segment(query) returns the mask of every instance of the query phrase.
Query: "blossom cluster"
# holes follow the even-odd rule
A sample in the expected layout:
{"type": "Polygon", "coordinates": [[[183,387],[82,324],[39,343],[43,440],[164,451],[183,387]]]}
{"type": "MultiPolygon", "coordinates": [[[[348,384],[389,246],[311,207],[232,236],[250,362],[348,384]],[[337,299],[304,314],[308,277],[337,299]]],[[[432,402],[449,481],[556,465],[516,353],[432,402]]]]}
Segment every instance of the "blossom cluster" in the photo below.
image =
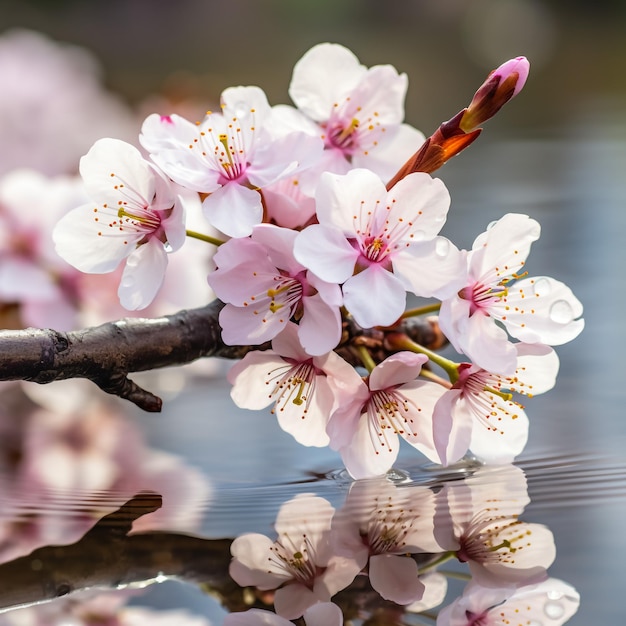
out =
{"type": "Polygon", "coordinates": [[[488,462],[507,463],[520,453],[527,439],[528,418],[513,394],[531,396],[553,387],[560,363],[552,347],[574,339],[583,329],[582,306],[567,286],[548,276],[529,277],[524,267],[532,243],[539,238],[540,225],[525,214],[508,213],[477,236],[471,250],[462,250],[441,234],[451,202],[445,184],[430,173],[477,137],[480,125],[523,88],[530,67],[524,57],[512,59],[490,74],[469,105],[428,139],[403,121],[408,78],[387,64],[365,68],[351,51],[335,43],[314,46],[296,63],[288,92],[295,106],[271,105],[259,86],[234,86],[223,91],[219,109],[195,124],[181,116],[152,114],[144,121],[139,139],[143,151],[116,139],[100,139],[81,160],[80,169],[90,201],[67,213],[54,228],[56,252],[83,272],[108,273],[124,264],[118,295],[123,305],[132,311],[148,307],[160,289],[168,261],[192,237],[218,247],[208,282],[223,305],[219,319],[225,344],[256,347],[229,371],[233,399],[240,408],[257,409],[272,405],[281,427],[306,446],[329,446],[338,451],[352,477],[378,476],[393,467],[402,438],[435,463],[452,464],[469,450],[488,462]],[[410,339],[402,329],[403,319],[439,310],[439,327],[464,360],[453,362],[410,339]],[[388,357],[375,360],[367,345],[350,344],[340,356],[346,325],[383,331],[388,357]],[[221,238],[192,230],[186,216],[200,210],[221,238]],[[406,310],[409,297],[433,300],[421,308],[406,310]]]}
{"type": "Polygon", "coordinates": [[[568,583],[549,577],[547,571],[555,557],[554,539],[548,527],[518,518],[529,501],[524,473],[512,465],[494,470],[484,467],[462,480],[445,482],[441,490],[409,483],[395,484],[386,478],[354,482],[342,506],[336,510],[324,497],[302,493],[282,505],[275,522],[276,540],[255,532],[238,536],[231,545],[230,575],[241,586],[256,588],[261,598],[272,598],[276,614],[258,609],[227,615],[224,626],[287,625],[302,615],[308,626],[325,623],[340,626],[348,618],[332,600],[337,593],[347,588],[357,576],[367,577],[375,594],[411,613],[427,612],[445,602],[448,589],[445,571],[439,571],[439,565],[455,559],[468,565],[472,577],[463,594],[438,613],[437,626],[508,623],[536,623],[561,625],[578,610],[579,595],[568,583]]]}

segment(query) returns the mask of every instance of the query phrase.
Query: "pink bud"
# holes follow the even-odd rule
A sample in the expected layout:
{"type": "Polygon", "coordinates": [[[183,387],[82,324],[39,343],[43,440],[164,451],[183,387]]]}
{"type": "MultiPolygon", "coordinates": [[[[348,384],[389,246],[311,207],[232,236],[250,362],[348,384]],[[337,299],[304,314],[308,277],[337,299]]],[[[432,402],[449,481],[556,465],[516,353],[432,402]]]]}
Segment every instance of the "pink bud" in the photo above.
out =
{"type": "Polygon", "coordinates": [[[517,95],[524,86],[528,76],[530,67],[529,61],[523,56],[519,56],[504,63],[495,70],[492,73],[490,77],[496,76],[501,77],[501,82],[502,82],[512,75],[517,73],[517,76],[514,90],[511,98],[517,95]]]}
{"type": "Polygon", "coordinates": [[[530,64],[525,57],[517,57],[506,62],[490,73],[485,81],[475,94],[469,106],[465,111],[458,126],[465,132],[469,132],[495,115],[501,107],[518,94],[523,87],[528,77],[530,64]]]}

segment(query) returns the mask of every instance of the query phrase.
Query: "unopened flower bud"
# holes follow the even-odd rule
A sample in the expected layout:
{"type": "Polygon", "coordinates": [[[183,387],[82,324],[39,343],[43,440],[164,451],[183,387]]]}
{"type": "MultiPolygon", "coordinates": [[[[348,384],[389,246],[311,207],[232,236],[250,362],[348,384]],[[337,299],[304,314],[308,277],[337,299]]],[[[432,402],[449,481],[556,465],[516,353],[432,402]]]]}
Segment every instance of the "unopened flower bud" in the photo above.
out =
{"type": "Polygon", "coordinates": [[[506,62],[490,73],[487,79],[475,94],[471,103],[464,113],[459,125],[462,130],[468,132],[474,129],[495,115],[501,107],[519,93],[527,80],[530,65],[526,57],[520,56],[506,62]]]}

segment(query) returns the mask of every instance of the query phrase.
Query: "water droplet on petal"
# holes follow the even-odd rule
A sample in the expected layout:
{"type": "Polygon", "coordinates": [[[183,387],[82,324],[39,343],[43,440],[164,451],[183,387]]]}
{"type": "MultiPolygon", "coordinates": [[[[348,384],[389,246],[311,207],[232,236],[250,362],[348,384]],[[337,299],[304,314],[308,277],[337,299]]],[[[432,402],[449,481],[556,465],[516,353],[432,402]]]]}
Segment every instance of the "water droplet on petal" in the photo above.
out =
{"type": "Polygon", "coordinates": [[[449,240],[442,237],[436,239],[435,246],[435,251],[437,255],[441,257],[445,257],[448,253],[450,249],[450,244],[449,240]]]}
{"type": "Polygon", "coordinates": [[[424,241],[426,237],[426,233],[422,230],[417,230],[413,232],[413,236],[411,239],[412,241],[417,242],[424,241]]]}
{"type": "Polygon", "coordinates": [[[564,300],[556,300],[550,308],[549,317],[553,322],[561,324],[569,324],[574,318],[574,312],[570,303],[564,300]]]}
{"type": "Polygon", "coordinates": [[[538,278],[534,283],[533,288],[535,295],[540,296],[547,296],[551,291],[551,283],[549,279],[545,278],[538,278]]]}
{"type": "Polygon", "coordinates": [[[549,600],[544,606],[544,612],[549,618],[554,619],[558,619],[565,614],[565,609],[563,604],[559,601],[549,600]]]}
{"type": "Polygon", "coordinates": [[[135,281],[133,276],[128,275],[124,277],[123,277],[121,281],[121,285],[124,287],[132,287],[135,285],[135,281]]]}
{"type": "Polygon", "coordinates": [[[564,595],[562,592],[554,590],[550,590],[546,594],[549,600],[560,600],[564,595]]]}
{"type": "Polygon", "coordinates": [[[527,622],[526,621],[526,626],[543,626],[543,622],[534,619],[527,622]]]}

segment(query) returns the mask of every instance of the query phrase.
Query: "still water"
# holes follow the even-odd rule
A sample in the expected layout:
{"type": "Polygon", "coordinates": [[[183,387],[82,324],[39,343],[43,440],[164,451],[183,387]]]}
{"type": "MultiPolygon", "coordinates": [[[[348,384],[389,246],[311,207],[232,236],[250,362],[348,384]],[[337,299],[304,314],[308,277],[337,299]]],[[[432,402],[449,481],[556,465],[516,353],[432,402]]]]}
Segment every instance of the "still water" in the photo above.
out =
{"type": "MultiPolygon", "coordinates": [[[[190,374],[183,389],[165,394],[163,414],[150,415],[125,407],[123,416],[103,417],[104,408],[86,408],[103,447],[124,440],[126,453],[113,457],[118,467],[106,466],[112,488],[98,484],[93,458],[104,467],[106,453],[92,455],[81,469],[82,480],[69,486],[61,474],[53,476],[55,451],[70,427],[60,422],[54,435],[26,438],[21,430],[45,415],[34,416],[5,400],[2,415],[2,474],[0,478],[0,603],[4,609],[64,594],[78,586],[119,587],[126,605],[164,610],[183,609],[219,625],[226,613],[213,592],[219,591],[224,604],[241,611],[264,598],[247,596],[228,576],[231,541],[244,533],[258,533],[274,539],[277,515],[297,536],[303,523],[293,512],[303,501],[306,521],[322,533],[358,522],[374,537],[376,524],[399,525],[411,540],[420,549],[409,549],[422,572],[435,571],[439,553],[462,550],[460,532],[485,508],[533,525],[535,537],[550,531],[557,547],[554,563],[545,547],[549,576],[563,581],[580,593],[580,606],[576,612],[573,592],[551,592],[557,603],[545,606],[542,620],[533,614],[524,624],[550,624],[564,614],[574,613],[567,624],[615,624],[623,614],[624,562],[623,520],[626,514],[626,428],[623,421],[625,354],[623,267],[626,263],[626,128],[606,104],[602,116],[586,117],[583,111],[558,132],[499,137],[494,133],[438,172],[451,190],[452,208],[444,234],[465,248],[487,224],[508,212],[525,212],[542,223],[542,238],[534,244],[527,268],[532,275],[544,272],[570,285],[585,307],[586,330],[576,341],[557,349],[562,363],[556,389],[527,403],[531,426],[529,445],[514,467],[484,468],[471,459],[445,471],[428,465],[413,449],[403,448],[395,471],[385,480],[353,484],[341,469],[340,456],[328,449],[303,448],[279,429],[269,412],[254,413],[234,408],[224,376],[226,363],[208,377],[190,374]],[[381,522],[382,502],[396,513],[381,522]],[[34,456],[39,460],[25,471],[19,465],[34,456]],[[133,519],[136,536],[123,537],[133,519]],[[71,548],[48,550],[42,546],[71,544],[71,548]],[[26,441],[34,448],[20,451],[18,443],[26,441]],[[84,535],[107,512],[93,533],[84,535]]],[[[348,616],[377,614],[378,623],[431,624],[439,606],[429,605],[425,616],[394,609],[359,579],[336,597],[348,616]]],[[[439,568],[451,572],[443,607],[462,593],[469,567],[453,559],[439,568]]],[[[13,610],[0,614],[0,624],[81,623],[76,615],[54,622],[13,610]]],[[[472,575],[500,580],[507,574],[488,567],[472,575]]],[[[431,577],[427,594],[445,594],[440,578],[431,577]]],[[[175,387],[181,372],[167,373],[168,387],[175,387]]]]}

